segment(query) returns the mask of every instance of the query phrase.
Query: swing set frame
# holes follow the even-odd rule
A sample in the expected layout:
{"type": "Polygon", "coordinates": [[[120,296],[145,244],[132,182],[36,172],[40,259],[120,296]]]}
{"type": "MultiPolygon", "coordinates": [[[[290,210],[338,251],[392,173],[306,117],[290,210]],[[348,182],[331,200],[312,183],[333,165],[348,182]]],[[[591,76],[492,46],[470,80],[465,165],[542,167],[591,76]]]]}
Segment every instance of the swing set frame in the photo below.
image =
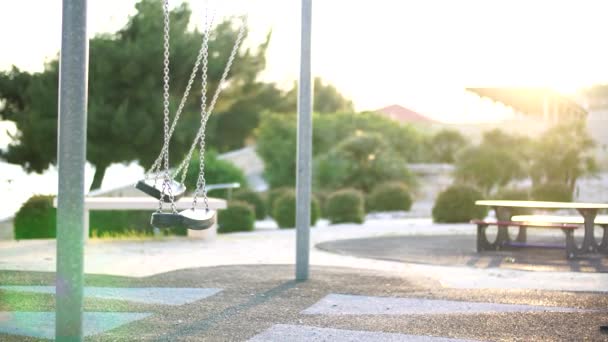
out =
{"type": "MultiPolygon", "coordinates": [[[[83,267],[84,263],[85,195],[84,172],[86,160],[86,146],[88,73],[87,0],[62,0],[62,29],[59,88],[58,95],[58,156],[57,242],[56,301],[56,341],[83,341],[83,290],[84,280],[83,267]]],[[[297,208],[296,213],[296,281],[306,281],[309,276],[311,171],[312,143],[312,120],[311,43],[312,0],[301,0],[301,47],[298,104],[297,170],[296,177],[297,208]]]]}

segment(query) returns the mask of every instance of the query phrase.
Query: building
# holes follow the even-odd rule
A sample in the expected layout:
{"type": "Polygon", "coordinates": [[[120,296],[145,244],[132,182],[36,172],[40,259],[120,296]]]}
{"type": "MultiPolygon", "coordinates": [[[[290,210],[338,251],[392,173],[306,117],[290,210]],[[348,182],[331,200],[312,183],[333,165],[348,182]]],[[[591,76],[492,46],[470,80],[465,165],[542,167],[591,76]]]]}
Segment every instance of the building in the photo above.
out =
{"type": "Polygon", "coordinates": [[[394,104],[377,110],[375,112],[381,115],[396,121],[403,123],[418,123],[431,124],[435,123],[435,121],[423,115],[402,106],[394,104]]]}

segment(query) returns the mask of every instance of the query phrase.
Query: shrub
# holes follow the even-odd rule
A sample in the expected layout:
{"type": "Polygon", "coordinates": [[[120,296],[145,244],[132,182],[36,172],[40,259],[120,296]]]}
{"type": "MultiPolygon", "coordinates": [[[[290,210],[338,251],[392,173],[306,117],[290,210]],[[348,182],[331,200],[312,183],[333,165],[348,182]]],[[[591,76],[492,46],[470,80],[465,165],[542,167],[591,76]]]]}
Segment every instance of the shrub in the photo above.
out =
{"type": "Polygon", "coordinates": [[[255,211],[252,205],[242,201],[229,201],[227,209],[219,211],[218,216],[218,232],[221,233],[237,232],[242,231],[253,231],[255,223],[255,211]]]}
{"type": "Polygon", "coordinates": [[[14,231],[15,239],[33,239],[56,238],[56,210],[53,206],[53,196],[39,195],[34,195],[24,203],[16,214],[14,220],[14,231]]]}
{"type": "MultiPolygon", "coordinates": [[[[530,190],[523,188],[504,188],[500,190],[492,197],[497,200],[516,200],[523,201],[530,200],[530,190]]],[[[511,215],[527,215],[533,213],[533,209],[529,208],[510,208],[511,215]]]]}
{"type": "Polygon", "coordinates": [[[474,218],[483,219],[487,214],[487,208],[482,206],[476,206],[474,201],[483,199],[482,194],[472,187],[464,185],[453,185],[439,194],[435,202],[432,212],[433,220],[440,223],[448,223],[467,222],[474,218]]]}
{"type": "MultiPolygon", "coordinates": [[[[90,229],[89,236],[94,237],[114,236],[129,235],[138,232],[144,235],[153,235],[153,229],[150,224],[151,211],[137,210],[130,211],[118,210],[112,210],[108,211],[90,211],[89,224],[90,229]]],[[[172,229],[165,231],[166,234],[177,235],[185,235],[188,233],[184,230],[180,230],[172,229]]]]}
{"type": "Polygon", "coordinates": [[[257,192],[249,190],[239,190],[233,197],[234,200],[241,201],[245,202],[249,204],[253,207],[255,211],[255,215],[256,219],[263,220],[266,216],[266,205],[261,195],[257,192]]]}
{"type": "Polygon", "coordinates": [[[353,189],[344,189],[335,192],[329,195],[326,206],[327,217],[332,224],[337,223],[349,222],[360,223],[364,221],[365,212],[364,211],[364,200],[363,195],[360,191],[353,189]]]}
{"type": "Polygon", "coordinates": [[[384,183],[376,187],[368,197],[366,208],[368,212],[377,211],[409,211],[412,205],[412,198],[408,190],[408,188],[405,184],[397,182],[391,182],[387,183],[384,183]]]}
{"type": "Polygon", "coordinates": [[[341,142],[326,154],[316,159],[316,181],[319,187],[327,189],[336,189],[351,187],[367,192],[371,191],[375,186],[384,181],[398,181],[413,184],[413,176],[408,170],[406,160],[394,151],[382,136],[377,134],[360,134],[348,138],[341,142]]]}
{"type": "Polygon", "coordinates": [[[276,200],[277,199],[287,193],[291,193],[294,191],[293,188],[287,187],[278,187],[280,188],[275,188],[268,191],[266,195],[266,207],[268,208],[269,214],[272,218],[275,218],[274,213],[274,204],[276,200]]]}
{"type": "MultiPolygon", "coordinates": [[[[208,151],[205,155],[205,179],[207,185],[238,182],[243,189],[247,186],[247,180],[242,170],[241,170],[229,161],[220,159],[215,151],[208,151]]],[[[200,162],[198,153],[194,153],[190,162],[185,182],[188,191],[191,192],[195,191],[199,173],[200,162]]],[[[210,196],[220,198],[227,198],[228,190],[214,190],[208,195],[210,196]]]]}
{"type": "Polygon", "coordinates": [[[532,200],[541,201],[571,202],[573,199],[573,195],[569,186],[565,184],[552,182],[538,185],[533,187],[531,193],[532,200]]]}
{"type": "MultiPolygon", "coordinates": [[[[291,191],[285,193],[275,200],[273,210],[274,215],[273,216],[280,228],[294,228],[296,224],[296,199],[295,192],[291,191]]],[[[313,197],[311,201],[310,222],[311,226],[314,226],[319,216],[319,206],[317,200],[313,197]]]]}

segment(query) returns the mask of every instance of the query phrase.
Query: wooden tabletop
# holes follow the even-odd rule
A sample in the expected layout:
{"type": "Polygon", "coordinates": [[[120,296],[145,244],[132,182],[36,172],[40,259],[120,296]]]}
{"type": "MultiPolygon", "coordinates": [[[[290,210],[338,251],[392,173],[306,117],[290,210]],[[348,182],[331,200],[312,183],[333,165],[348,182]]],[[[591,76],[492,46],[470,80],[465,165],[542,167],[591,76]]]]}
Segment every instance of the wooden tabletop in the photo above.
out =
{"type": "Polygon", "coordinates": [[[480,200],[475,202],[476,205],[484,206],[501,207],[535,208],[542,209],[608,209],[608,203],[589,203],[567,202],[558,202],[536,201],[522,201],[500,200],[480,200]]]}

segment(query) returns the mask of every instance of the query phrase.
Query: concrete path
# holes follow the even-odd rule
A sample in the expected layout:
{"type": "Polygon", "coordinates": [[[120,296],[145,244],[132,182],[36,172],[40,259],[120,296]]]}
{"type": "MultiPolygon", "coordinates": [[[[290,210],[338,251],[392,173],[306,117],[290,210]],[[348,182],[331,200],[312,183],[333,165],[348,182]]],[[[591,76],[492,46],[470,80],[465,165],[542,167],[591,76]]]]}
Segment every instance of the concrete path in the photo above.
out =
{"type": "MultiPolygon", "coordinates": [[[[313,247],[317,244],[335,240],[376,237],[405,236],[439,236],[443,235],[462,236],[474,239],[474,228],[471,224],[435,225],[428,219],[371,219],[362,225],[342,225],[328,226],[324,221],[311,231],[311,265],[332,266],[384,271],[394,275],[414,277],[418,282],[436,281],[444,286],[454,288],[533,289],[608,292],[608,273],[545,272],[533,272],[496,268],[454,267],[376,260],[326,252],[313,247]]],[[[163,240],[121,241],[92,241],[86,246],[85,273],[143,277],[181,269],[227,265],[268,264],[294,264],[295,230],[276,230],[270,222],[261,222],[257,232],[220,235],[214,243],[178,238],[163,240]]],[[[15,242],[0,242],[0,270],[55,271],[55,240],[36,240],[15,242]]]]}

